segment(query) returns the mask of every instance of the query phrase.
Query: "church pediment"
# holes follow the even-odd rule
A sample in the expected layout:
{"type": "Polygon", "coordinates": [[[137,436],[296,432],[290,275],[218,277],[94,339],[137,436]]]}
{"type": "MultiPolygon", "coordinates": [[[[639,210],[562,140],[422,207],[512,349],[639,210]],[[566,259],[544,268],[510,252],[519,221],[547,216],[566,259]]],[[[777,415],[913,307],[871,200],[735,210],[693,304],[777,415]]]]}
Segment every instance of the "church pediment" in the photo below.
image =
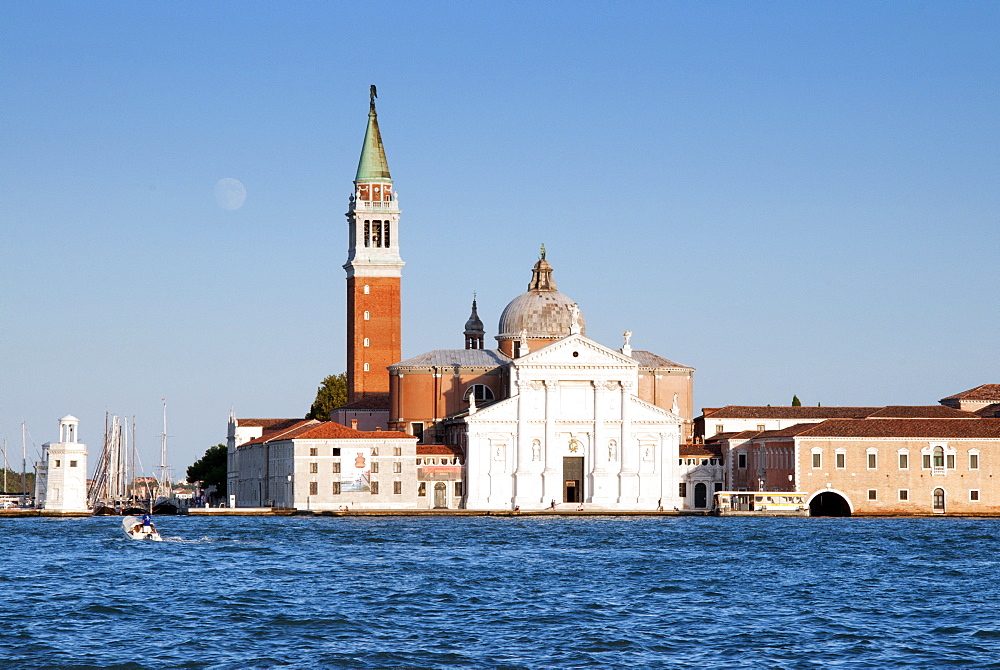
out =
{"type": "Polygon", "coordinates": [[[630,357],[602,345],[581,334],[574,334],[552,343],[517,359],[514,362],[515,367],[529,366],[570,368],[581,367],[600,367],[637,368],[638,364],[630,357]]]}

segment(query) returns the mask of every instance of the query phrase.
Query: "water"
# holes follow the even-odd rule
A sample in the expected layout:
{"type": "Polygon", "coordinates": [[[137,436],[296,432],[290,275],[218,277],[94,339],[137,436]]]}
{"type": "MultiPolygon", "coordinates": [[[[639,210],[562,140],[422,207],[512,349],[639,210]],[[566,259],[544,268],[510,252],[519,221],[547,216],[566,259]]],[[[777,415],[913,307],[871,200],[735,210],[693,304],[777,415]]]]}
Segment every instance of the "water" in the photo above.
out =
{"type": "Polygon", "coordinates": [[[1000,667],[1000,618],[997,614],[1000,520],[940,519],[553,518],[523,517],[284,518],[160,517],[157,523],[167,542],[134,542],[121,536],[119,518],[2,520],[0,530],[0,668],[441,668],[638,667],[661,668],[777,668],[1000,667]]]}

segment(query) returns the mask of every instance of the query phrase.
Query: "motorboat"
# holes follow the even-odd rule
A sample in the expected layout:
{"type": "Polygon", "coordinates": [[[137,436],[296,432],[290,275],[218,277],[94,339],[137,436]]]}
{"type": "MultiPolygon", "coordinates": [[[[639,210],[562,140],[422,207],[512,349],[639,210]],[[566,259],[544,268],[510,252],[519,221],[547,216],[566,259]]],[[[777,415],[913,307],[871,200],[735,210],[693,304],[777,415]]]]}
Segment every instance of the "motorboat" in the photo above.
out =
{"type": "Polygon", "coordinates": [[[133,516],[126,516],[122,522],[122,530],[128,537],[134,540],[145,540],[162,541],[162,538],[152,523],[144,526],[141,518],[133,516]]]}

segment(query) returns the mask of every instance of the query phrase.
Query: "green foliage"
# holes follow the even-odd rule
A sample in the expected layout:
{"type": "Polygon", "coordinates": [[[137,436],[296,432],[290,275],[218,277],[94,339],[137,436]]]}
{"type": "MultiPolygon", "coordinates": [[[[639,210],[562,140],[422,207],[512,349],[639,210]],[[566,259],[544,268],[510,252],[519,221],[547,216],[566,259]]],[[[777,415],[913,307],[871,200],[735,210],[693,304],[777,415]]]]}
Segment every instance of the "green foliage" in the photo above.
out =
{"type": "Polygon", "coordinates": [[[24,491],[27,491],[28,495],[33,495],[34,489],[34,472],[27,472],[25,476],[25,482],[22,483],[21,472],[7,468],[5,474],[4,470],[0,470],[0,488],[3,488],[4,476],[6,473],[6,493],[15,494],[20,494],[24,491]]]}
{"type": "Polygon", "coordinates": [[[325,421],[329,420],[331,411],[347,403],[347,376],[345,372],[338,375],[331,375],[326,377],[318,388],[315,400],[305,418],[325,421]]]}
{"type": "Polygon", "coordinates": [[[797,407],[802,405],[802,404],[797,395],[793,395],[791,406],[793,406],[797,407]]]}
{"type": "Polygon", "coordinates": [[[203,457],[187,468],[186,475],[190,482],[200,481],[205,489],[215,484],[217,492],[215,495],[225,497],[227,493],[227,448],[225,444],[219,444],[208,449],[203,457]]]}

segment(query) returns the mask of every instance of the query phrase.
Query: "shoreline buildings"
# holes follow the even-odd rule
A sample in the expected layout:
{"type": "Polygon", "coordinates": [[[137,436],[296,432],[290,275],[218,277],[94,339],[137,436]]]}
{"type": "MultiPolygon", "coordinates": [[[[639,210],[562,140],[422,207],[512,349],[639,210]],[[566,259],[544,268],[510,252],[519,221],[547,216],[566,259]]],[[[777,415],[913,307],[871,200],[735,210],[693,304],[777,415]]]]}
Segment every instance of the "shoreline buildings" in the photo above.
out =
{"type": "Polygon", "coordinates": [[[871,510],[921,510],[925,497],[933,511],[994,510],[1000,514],[1000,498],[989,484],[994,419],[964,410],[989,406],[962,394],[945,399],[958,408],[720,408],[693,420],[693,368],[631,346],[631,332],[625,330],[621,347],[611,348],[588,338],[582,307],[558,288],[543,246],[524,293],[513,298],[500,313],[495,348],[487,348],[487,333],[475,298],[462,333],[464,348],[433,350],[402,360],[400,210],[379,127],[373,86],[365,136],[348,210],[347,301],[347,404],[333,411],[329,421],[229,418],[228,482],[233,504],[247,507],[274,505],[316,510],[403,509],[538,510],[563,505],[592,510],[711,510],[717,491],[802,491],[816,513],[864,513],[871,510]],[[894,456],[901,465],[903,450],[922,465],[926,453],[932,460],[927,472],[908,467],[905,474],[887,472],[889,441],[899,442],[894,456]],[[958,494],[940,491],[954,459],[951,480],[964,479],[970,506],[958,503],[958,494]],[[945,466],[937,470],[938,446],[945,466]],[[954,502],[939,507],[940,495],[954,502]],[[959,474],[958,461],[971,465],[959,474]]]}

